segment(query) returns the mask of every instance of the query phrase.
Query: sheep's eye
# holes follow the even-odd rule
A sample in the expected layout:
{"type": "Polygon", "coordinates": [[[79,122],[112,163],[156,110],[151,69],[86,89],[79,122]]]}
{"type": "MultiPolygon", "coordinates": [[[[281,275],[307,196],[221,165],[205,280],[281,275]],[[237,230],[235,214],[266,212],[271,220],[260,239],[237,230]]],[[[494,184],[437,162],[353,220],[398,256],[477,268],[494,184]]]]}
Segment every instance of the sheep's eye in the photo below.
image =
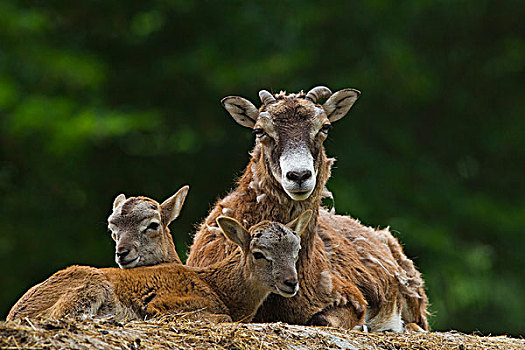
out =
{"type": "Polygon", "coordinates": [[[264,129],[262,128],[255,128],[254,130],[253,128],[253,132],[257,137],[261,137],[265,135],[264,129]]]}
{"type": "Polygon", "coordinates": [[[157,222],[152,222],[147,226],[147,230],[157,230],[159,227],[159,223],[157,222]]]}
{"type": "Polygon", "coordinates": [[[325,134],[328,134],[329,130],[333,127],[332,126],[331,124],[324,124],[321,129],[320,131],[325,134]]]}
{"type": "Polygon", "coordinates": [[[254,259],[258,260],[261,259],[266,259],[266,258],[263,253],[259,252],[253,252],[253,255],[254,259]]]}
{"type": "Polygon", "coordinates": [[[117,233],[108,228],[108,232],[109,232],[112,239],[116,241],[117,239],[117,233]]]}

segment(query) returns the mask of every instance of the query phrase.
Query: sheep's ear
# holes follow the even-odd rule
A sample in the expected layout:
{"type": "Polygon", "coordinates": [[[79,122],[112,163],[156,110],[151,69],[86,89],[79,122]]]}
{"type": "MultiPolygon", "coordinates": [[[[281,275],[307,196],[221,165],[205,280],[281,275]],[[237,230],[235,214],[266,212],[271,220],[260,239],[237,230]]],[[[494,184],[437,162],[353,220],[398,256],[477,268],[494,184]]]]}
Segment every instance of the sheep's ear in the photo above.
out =
{"type": "Polygon", "coordinates": [[[166,200],[161,204],[161,213],[162,223],[165,227],[179,216],[179,215],[189,190],[189,186],[187,185],[181,188],[172,196],[166,200]]]}
{"type": "Polygon", "coordinates": [[[243,251],[247,251],[249,249],[250,241],[251,236],[249,232],[236,220],[232,218],[224,216],[220,216],[215,220],[225,235],[233,242],[240,246],[243,251]]]}
{"type": "Polygon", "coordinates": [[[308,226],[308,222],[309,223],[313,213],[311,209],[309,209],[305,211],[297,218],[288,223],[286,226],[290,228],[299,236],[301,236],[308,226]]]}
{"type": "Polygon", "coordinates": [[[353,89],[343,89],[333,94],[323,105],[323,107],[327,115],[330,122],[334,122],[340,119],[346,115],[357,99],[361,93],[357,90],[353,89]]]}
{"type": "Polygon", "coordinates": [[[126,198],[124,194],[119,194],[115,199],[113,203],[113,209],[115,209],[120,205],[126,200],[126,198]]]}
{"type": "Polygon", "coordinates": [[[251,102],[244,98],[237,96],[229,96],[222,99],[221,102],[224,107],[229,113],[237,123],[243,126],[253,128],[257,120],[259,114],[258,110],[251,102]]]}

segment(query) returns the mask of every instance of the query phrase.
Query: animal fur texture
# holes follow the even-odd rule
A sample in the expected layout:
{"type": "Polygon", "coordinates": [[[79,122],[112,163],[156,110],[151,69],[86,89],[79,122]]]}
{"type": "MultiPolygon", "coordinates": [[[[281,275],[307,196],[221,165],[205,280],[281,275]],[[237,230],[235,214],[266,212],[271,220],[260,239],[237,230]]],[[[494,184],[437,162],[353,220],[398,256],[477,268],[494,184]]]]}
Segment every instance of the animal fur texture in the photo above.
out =
{"type": "Polygon", "coordinates": [[[182,263],[176,251],[174,242],[168,226],[174,220],[178,218],[190,186],[182,186],[176,193],[161,204],[150,198],[142,196],[126,198],[124,194],[118,195],[114,200],[112,213],[108,219],[108,228],[115,243],[115,262],[122,268],[128,268],[157,265],[163,263],[182,263]]]}
{"type": "Polygon", "coordinates": [[[173,312],[196,312],[195,317],[218,321],[250,321],[259,306],[270,292],[278,293],[285,297],[292,297],[297,291],[297,275],[295,264],[300,248],[300,235],[304,232],[312,213],[308,211],[288,227],[281,224],[267,221],[255,225],[248,230],[235,220],[227,217],[218,217],[217,222],[227,237],[241,248],[220,262],[206,268],[193,268],[174,263],[128,269],[107,268],[102,269],[86,266],[72,266],[55,274],[28,290],[9,312],[7,320],[46,317],[71,317],[75,318],[103,316],[111,316],[119,320],[141,319],[163,315],[173,312]]]}
{"type": "Polygon", "coordinates": [[[403,330],[403,324],[414,323],[427,330],[426,311],[427,300],[420,275],[403,253],[400,245],[388,230],[377,231],[362,225],[353,219],[326,215],[321,208],[321,198],[334,160],[326,157],[323,144],[332,123],[343,118],[360,94],[354,89],[345,89],[332,94],[328,88],[318,87],[307,93],[273,95],[263,90],[260,94],[263,105],[258,109],[250,102],[242,97],[232,96],[223,99],[223,105],[239,124],[253,129],[256,136],[256,143],[249,163],[234,190],[217,202],[196,233],[187,262],[190,266],[207,266],[234,254],[236,247],[228,242],[213,222],[220,215],[228,215],[248,226],[262,220],[287,222],[306,209],[313,209],[314,215],[302,239],[302,247],[297,264],[300,288],[296,296],[288,299],[271,294],[261,306],[255,317],[255,321],[280,321],[298,324],[313,324],[339,326],[351,328],[365,324],[373,330],[403,330]],[[318,98],[328,98],[323,105],[317,103],[318,98]],[[371,242],[382,242],[362,244],[361,239],[371,242]]]}

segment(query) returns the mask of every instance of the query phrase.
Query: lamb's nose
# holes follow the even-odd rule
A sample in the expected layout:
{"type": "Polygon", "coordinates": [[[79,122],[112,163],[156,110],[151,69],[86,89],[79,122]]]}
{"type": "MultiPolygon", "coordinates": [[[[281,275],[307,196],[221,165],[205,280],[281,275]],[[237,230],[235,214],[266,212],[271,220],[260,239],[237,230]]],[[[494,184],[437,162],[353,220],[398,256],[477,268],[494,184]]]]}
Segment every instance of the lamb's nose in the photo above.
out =
{"type": "Polygon", "coordinates": [[[302,171],[291,171],[287,172],[286,176],[289,180],[301,183],[310,178],[312,174],[310,170],[304,170],[302,171]]]}
{"type": "Polygon", "coordinates": [[[127,250],[117,251],[116,254],[119,259],[123,259],[124,258],[129,254],[130,250],[129,250],[125,249],[127,250]]]}
{"type": "Polygon", "coordinates": [[[296,290],[295,289],[298,283],[296,280],[285,280],[284,283],[288,288],[289,286],[292,290],[296,290]]]}

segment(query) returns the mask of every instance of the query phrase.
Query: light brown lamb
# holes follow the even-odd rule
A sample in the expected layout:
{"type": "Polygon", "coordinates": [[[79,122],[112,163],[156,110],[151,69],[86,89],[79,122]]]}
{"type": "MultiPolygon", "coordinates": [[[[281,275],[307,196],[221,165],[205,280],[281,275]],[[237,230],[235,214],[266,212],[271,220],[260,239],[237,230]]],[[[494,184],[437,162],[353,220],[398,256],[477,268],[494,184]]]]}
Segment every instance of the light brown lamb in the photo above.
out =
{"type": "Polygon", "coordinates": [[[84,266],[72,266],[56,273],[46,280],[30,289],[13,307],[6,320],[43,317],[75,317],[112,316],[116,319],[140,319],[176,312],[197,312],[192,316],[215,321],[250,321],[260,305],[271,291],[287,298],[296,295],[298,284],[295,264],[300,248],[300,236],[305,230],[312,215],[312,211],[307,211],[287,227],[278,223],[265,221],[251,227],[249,231],[233,218],[219,216],[217,223],[229,239],[241,248],[225,260],[206,268],[193,268],[174,263],[130,269],[120,269],[112,268],[100,269],[84,266]]]}
{"type": "Polygon", "coordinates": [[[115,243],[115,261],[122,269],[144,266],[149,266],[172,262],[182,264],[176,251],[172,236],[168,227],[170,223],[178,217],[188,192],[190,186],[183,186],[176,193],[161,204],[150,198],[142,196],[126,198],[124,194],[118,195],[114,200],[112,213],[108,219],[108,228],[115,243]]]}
{"type": "Polygon", "coordinates": [[[253,129],[256,139],[249,164],[234,190],[217,203],[196,233],[187,264],[194,266],[206,266],[222,260],[235,252],[236,247],[228,242],[213,222],[219,215],[227,215],[242,221],[247,226],[262,220],[286,222],[307,208],[314,211],[313,219],[303,237],[303,245],[297,266],[299,276],[300,290],[294,298],[286,299],[271,294],[260,308],[254,321],[282,321],[290,323],[341,326],[350,328],[364,324],[366,308],[366,325],[372,330],[403,330],[403,323],[417,323],[422,329],[428,329],[426,318],[426,298],[421,277],[403,253],[397,241],[387,230],[375,231],[351,219],[329,214],[321,208],[321,198],[333,161],[326,156],[323,145],[332,123],[344,117],[359,96],[359,91],[346,88],[333,94],[327,87],[317,87],[307,93],[274,95],[264,90],[259,93],[263,105],[258,109],[250,102],[242,97],[232,96],[223,99],[223,105],[239,124],[253,129]],[[360,237],[374,244],[359,245],[360,237]],[[320,98],[328,98],[323,105],[316,103],[320,98]],[[404,311],[408,307],[412,312],[404,311]],[[351,220],[351,225],[344,220],[351,220]]]}

